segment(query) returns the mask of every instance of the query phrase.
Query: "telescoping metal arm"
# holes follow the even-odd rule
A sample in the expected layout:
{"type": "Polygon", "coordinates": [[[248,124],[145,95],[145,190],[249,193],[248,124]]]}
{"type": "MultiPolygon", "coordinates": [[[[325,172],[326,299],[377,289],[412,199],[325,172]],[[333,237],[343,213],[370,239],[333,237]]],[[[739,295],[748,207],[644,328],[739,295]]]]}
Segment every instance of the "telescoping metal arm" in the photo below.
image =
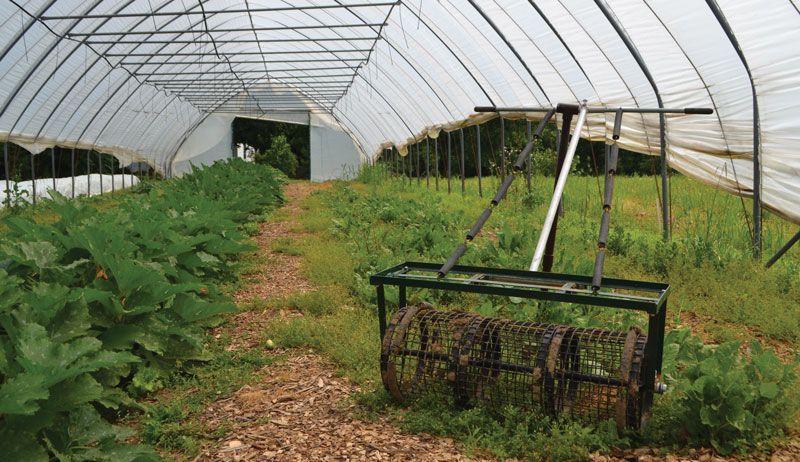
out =
{"type": "Polygon", "coordinates": [[[603,211],[599,236],[598,241],[598,249],[593,273],[592,288],[595,293],[600,289],[602,281],[602,275],[609,229],[614,183],[617,166],[619,148],[618,141],[620,134],[622,118],[622,111],[618,110],[615,115],[615,120],[612,135],[614,142],[609,151],[606,161],[605,185],[604,190],[603,211]]]}
{"type": "Polygon", "coordinates": [[[584,101],[581,105],[573,134],[564,159],[563,167],[560,172],[551,201],[534,254],[529,270],[532,271],[538,271],[544,255],[546,245],[563,193],[566,182],[580,137],[580,134],[586,119],[587,107],[584,101]]]}
{"type": "MultiPolygon", "coordinates": [[[[531,142],[527,144],[518,157],[513,167],[513,172],[503,182],[491,202],[488,208],[487,207],[467,234],[465,243],[460,244],[454,252],[438,272],[438,277],[442,278],[451,270],[461,256],[465,253],[467,246],[478,234],[487,220],[491,215],[493,210],[502,199],[517,175],[523,170],[526,160],[530,155],[534,147],[536,140],[540,139],[545,127],[553,116],[555,109],[551,108],[543,108],[542,110],[546,112],[538,126],[531,142]]],[[[477,112],[479,107],[474,108],[477,112]]]]}

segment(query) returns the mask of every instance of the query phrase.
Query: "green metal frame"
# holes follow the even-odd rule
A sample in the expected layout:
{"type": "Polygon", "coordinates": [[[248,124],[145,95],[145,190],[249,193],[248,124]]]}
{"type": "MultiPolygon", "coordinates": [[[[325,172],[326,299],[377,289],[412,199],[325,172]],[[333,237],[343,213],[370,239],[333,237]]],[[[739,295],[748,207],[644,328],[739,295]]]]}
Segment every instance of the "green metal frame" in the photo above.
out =
{"type": "Polygon", "coordinates": [[[670,289],[669,284],[610,278],[603,278],[601,287],[596,293],[592,289],[592,277],[576,275],[455,265],[446,277],[441,278],[437,276],[441,265],[433,263],[405,262],[370,276],[370,284],[376,285],[380,334],[382,339],[385,333],[387,316],[386,311],[385,286],[397,286],[399,291],[399,306],[406,306],[407,288],[422,288],[477,293],[626,309],[648,313],[648,334],[643,369],[645,391],[642,398],[648,409],[655,387],[656,374],[661,374],[667,302],[670,289]]]}

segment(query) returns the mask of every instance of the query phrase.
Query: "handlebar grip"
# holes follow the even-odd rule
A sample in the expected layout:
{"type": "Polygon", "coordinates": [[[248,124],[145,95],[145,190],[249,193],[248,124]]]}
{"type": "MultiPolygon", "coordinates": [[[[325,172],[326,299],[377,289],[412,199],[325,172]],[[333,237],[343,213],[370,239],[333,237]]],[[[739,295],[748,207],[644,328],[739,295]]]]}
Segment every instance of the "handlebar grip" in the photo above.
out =
{"type": "Polygon", "coordinates": [[[708,115],[713,114],[713,109],[709,108],[685,108],[684,111],[685,114],[699,114],[708,115]]]}

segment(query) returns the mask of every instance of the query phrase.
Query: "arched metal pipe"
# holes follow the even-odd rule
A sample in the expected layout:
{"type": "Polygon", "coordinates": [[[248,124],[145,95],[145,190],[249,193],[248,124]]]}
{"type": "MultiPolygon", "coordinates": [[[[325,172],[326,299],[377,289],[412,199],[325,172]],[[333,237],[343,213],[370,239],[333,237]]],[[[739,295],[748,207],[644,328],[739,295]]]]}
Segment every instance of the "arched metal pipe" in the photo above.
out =
{"type": "MultiPolygon", "coordinates": [[[[630,38],[604,0],[594,0],[597,6],[617,33],[634,59],[651,86],[656,98],[659,108],[664,108],[663,102],[657,85],[644,60],[630,38]]],[[[662,215],[663,235],[665,240],[669,240],[669,209],[668,186],[666,146],[666,138],[665,131],[666,119],[664,113],[659,113],[661,169],[662,183],[662,215]]]]}
{"type": "Polygon", "coordinates": [[[706,0],[706,2],[734,48],[747,73],[751,87],[753,115],[753,220],[754,224],[753,245],[754,258],[761,258],[761,237],[762,231],[761,224],[761,177],[760,122],[757,93],[752,73],[742,49],[725,16],[719,7],[715,0],[706,0]]]}

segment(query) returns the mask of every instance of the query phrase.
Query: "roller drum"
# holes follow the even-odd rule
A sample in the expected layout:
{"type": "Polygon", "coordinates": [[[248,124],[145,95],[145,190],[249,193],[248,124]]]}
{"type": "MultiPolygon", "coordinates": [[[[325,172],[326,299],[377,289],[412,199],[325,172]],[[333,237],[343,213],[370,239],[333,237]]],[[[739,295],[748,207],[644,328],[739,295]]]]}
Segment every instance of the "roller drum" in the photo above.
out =
{"type": "Polygon", "coordinates": [[[579,328],[485,317],[474,313],[436,311],[430,304],[401,308],[391,320],[382,343],[381,372],[384,386],[399,401],[412,401],[422,396],[439,396],[443,401],[452,398],[461,405],[479,402],[496,410],[509,405],[528,410],[539,409],[554,415],[565,413],[584,421],[601,423],[614,418],[619,427],[638,428],[643,419],[643,378],[641,374],[647,337],[637,326],[625,333],[596,328],[579,328]]]}

